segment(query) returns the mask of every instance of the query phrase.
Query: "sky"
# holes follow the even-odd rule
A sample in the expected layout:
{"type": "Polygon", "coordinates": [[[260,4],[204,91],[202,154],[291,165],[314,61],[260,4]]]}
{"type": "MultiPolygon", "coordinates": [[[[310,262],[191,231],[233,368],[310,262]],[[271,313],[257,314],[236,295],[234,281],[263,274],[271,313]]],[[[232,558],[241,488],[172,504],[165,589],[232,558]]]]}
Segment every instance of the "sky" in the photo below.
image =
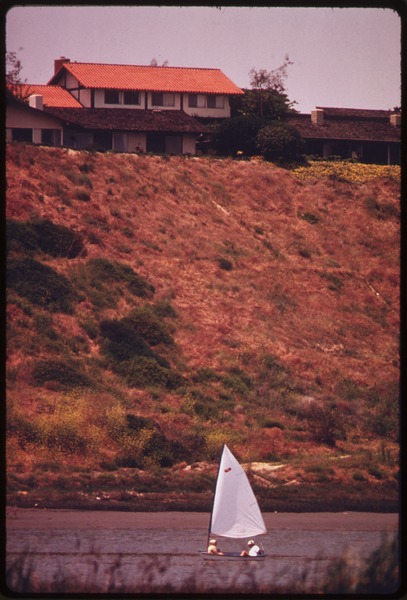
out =
{"type": "Polygon", "coordinates": [[[250,87],[249,73],[252,68],[272,71],[282,65],[286,54],[292,62],[288,69],[285,85],[288,98],[299,112],[310,112],[315,106],[378,109],[390,109],[401,105],[401,18],[393,9],[373,8],[240,7],[184,6],[25,6],[12,7],[6,15],[6,50],[16,52],[23,65],[21,78],[32,84],[46,84],[53,75],[54,59],[64,56],[78,62],[84,62],[149,65],[154,58],[160,66],[167,60],[170,66],[219,68],[239,87],[250,87]]]}

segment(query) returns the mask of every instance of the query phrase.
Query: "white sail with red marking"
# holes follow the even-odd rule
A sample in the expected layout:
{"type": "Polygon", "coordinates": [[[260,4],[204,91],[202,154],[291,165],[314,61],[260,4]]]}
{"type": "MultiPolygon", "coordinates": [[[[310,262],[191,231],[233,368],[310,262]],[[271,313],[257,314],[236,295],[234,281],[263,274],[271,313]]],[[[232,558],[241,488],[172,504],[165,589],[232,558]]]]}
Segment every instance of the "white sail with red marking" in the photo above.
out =
{"type": "Polygon", "coordinates": [[[210,530],[210,534],[233,538],[253,537],[257,535],[266,533],[266,527],[257,502],[249,481],[243,469],[226,445],[224,445],[217,478],[210,530]]]}

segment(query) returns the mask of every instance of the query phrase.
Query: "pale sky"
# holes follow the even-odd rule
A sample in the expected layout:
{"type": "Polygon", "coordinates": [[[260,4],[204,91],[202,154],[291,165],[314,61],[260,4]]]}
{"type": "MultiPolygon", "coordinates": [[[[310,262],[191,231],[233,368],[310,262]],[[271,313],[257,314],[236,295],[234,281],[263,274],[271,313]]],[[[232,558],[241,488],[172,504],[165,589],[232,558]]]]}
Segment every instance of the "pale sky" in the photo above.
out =
{"type": "Polygon", "coordinates": [[[53,75],[54,59],[63,56],[78,62],[87,62],[148,65],[154,57],[160,66],[166,60],[170,66],[219,68],[239,87],[250,87],[249,72],[252,68],[274,70],[282,64],[287,53],[294,64],[288,68],[286,90],[290,101],[296,101],[295,108],[301,112],[309,112],[316,106],[377,109],[390,109],[401,104],[401,17],[391,9],[362,8],[230,7],[120,6],[37,6],[15,6],[6,14],[6,50],[16,52],[23,65],[22,79],[32,84],[46,84],[53,75]]]}

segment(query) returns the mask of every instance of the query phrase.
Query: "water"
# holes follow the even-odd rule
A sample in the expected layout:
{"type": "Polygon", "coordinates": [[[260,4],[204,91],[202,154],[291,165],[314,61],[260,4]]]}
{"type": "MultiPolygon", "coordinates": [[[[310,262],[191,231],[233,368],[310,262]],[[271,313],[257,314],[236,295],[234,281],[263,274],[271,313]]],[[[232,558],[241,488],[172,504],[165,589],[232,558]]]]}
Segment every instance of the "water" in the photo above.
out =
{"type": "MultiPolygon", "coordinates": [[[[206,533],[202,528],[188,527],[188,513],[185,513],[185,526],[178,528],[104,528],[102,524],[91,528],[18,528],[9,528],[7,540],[7,561],[9,565],[25,555],[25,570],[30,566],[37,591],[67,590],[79,592],[116,591],[151,592],[216,592],[229,591],[248,592],[264,591],[282,586],[289,592],[301,584],[306,592],[316,589],[322,580],[331,561],[341,557],[346,552],[353,565],[357,565],[381,544],[383,533],[380,524],[367,530],[349,530],[336,528],[325,514],[327,524],[314,530],[293,528],[275,529],[260,538],[268,556],[262,562],[206,561],[197,553],[206,546],[206,533]]],[[[243,549],[245,541],[219,540],[219,546],[226,551],[243,549]]],[[[19,584],[9,580],[10,588],[19,584]]],[[[105,513],[105,519],[109,520],[109,513],[105,513]]]]}

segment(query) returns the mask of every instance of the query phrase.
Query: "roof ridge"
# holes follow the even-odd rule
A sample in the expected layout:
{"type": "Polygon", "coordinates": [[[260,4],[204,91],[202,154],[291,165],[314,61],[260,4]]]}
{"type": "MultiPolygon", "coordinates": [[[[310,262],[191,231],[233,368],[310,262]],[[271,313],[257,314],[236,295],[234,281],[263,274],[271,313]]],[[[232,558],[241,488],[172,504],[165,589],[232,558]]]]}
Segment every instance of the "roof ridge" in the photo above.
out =
{"type": "Polygon", "coordinates": [[[217,71],[221,71],[221,68],[209,67],[197,67],[177,66],[173,66],[169,65],[165,66],[153,65],[137,65],[133,64],[113,63],[103,63],[89,62],[73,61],[63,63],[62,67],[68,67],[71,65],[99,66],[113,66],[134,67],[141,68],[164,69],[177,69],[194,70],[217,71]]]}

